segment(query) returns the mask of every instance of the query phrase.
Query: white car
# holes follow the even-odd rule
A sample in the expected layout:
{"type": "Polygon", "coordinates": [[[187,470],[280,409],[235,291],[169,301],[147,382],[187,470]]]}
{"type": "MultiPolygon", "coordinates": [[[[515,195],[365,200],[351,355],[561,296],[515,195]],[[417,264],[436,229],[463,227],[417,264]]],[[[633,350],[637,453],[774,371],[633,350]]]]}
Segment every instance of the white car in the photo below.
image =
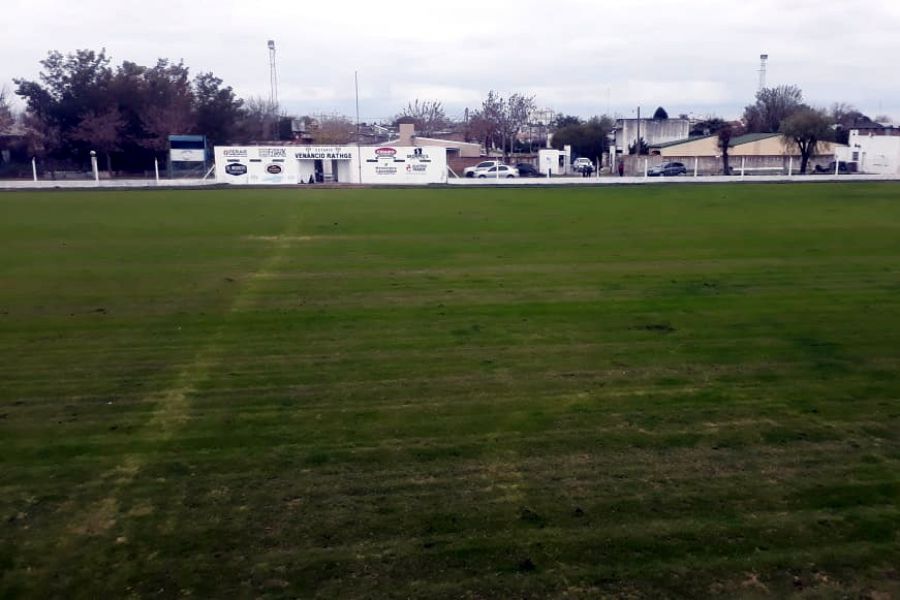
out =
{"type": "Polygon", "coordinates": [[[500,164],[500,161],[496,160],[491,160],[489,161],[483,161],[479,163],[472,167],[466,167],[463,171],[464,177],[475,177],[481,172],[496,166],[500,164]]]}
{"type": "Polygon", "coordinates": [[[477,177],[489,179],[492,178],[512,178],[520,176],[519,175],[517,168],[502,164],[500,165],[491,167],[483,171],[478,172],[477,177]]]}
{"type": "Polygon", "coordinates": [[[595,169],[591,160],[587,158],[577,158],[572,164],[572,171],[578,173],[583,173],[586,169],[590,174],[595,169]]]}

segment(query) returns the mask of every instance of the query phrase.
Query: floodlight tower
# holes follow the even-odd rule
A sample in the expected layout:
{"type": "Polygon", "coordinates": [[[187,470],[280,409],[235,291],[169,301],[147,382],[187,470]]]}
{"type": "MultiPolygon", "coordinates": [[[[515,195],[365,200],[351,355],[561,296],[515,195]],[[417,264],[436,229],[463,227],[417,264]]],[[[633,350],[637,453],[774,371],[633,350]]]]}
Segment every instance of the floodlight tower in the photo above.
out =
{"type": "Polygon", "coordinates": [[[276,63],[276,50],[274,40],[268,40],[270,75],[270,95],[269,102],[273,110],[276,110],[278,105],[278,87],[276,63]]]}
{"type": "Polygon", "coordinates": [[[759,84],[758,90],[763,90],[766,86],[766,78],[768,54],[760,54],[759,84]]]}

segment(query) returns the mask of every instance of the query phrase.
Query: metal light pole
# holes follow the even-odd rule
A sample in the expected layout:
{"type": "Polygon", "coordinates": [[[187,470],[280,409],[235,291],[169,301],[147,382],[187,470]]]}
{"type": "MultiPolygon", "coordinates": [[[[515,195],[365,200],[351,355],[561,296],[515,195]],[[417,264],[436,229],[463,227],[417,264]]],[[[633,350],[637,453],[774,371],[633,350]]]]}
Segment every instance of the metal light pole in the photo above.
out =
{"type": "Polygon", "coordinates": [[[276,57],[276,50],[274,40],[268,40],[270,75],[270,103],[273,110],[277,107],[279,101],[278,98],[277,80],[276,57]]]}

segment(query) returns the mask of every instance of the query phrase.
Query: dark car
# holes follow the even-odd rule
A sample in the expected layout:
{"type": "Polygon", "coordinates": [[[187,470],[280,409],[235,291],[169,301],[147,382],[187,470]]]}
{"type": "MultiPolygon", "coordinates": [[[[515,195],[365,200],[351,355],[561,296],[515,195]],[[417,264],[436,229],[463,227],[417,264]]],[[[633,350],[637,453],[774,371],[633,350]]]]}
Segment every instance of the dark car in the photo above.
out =
{"type": "Polygon", "coordinates": [[[515,165],[519,172],[519,177],[545,177],[534,165],[527,163],[519,163],[515,165]]]}
{"type": "Polygon", "coordinates": [[[684,164],[679,162],[666,162],[651,168],[647,172],[648,176],[674,176],[687,174],[687,170],[684,164]]]}

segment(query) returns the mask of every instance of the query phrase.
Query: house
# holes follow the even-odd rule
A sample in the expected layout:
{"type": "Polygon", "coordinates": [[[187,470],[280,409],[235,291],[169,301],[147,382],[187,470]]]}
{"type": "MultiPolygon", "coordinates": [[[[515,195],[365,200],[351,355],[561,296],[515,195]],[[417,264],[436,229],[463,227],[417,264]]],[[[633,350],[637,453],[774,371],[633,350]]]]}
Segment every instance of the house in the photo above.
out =
{"type": "Polygon", "coordinates": [[[690,121],[686,119],[629,119],[618,119],[612,135],[617,154],[629,154],[629,147],[634,145],[639,138],[651,147],[688,138],[690,133],[690,121]]]}
{"type": "Polygon", "coordinates": [[[855,171],[883,175],[900,175],[900,127],[868,127],[850,130],[848,146],[838,151],[838,159],[855,165],[855,171]]]}
{"type": "Polygon", "coordinates": [[[403,118],[398,121],[399,132],[397,138],[385,141],[380,145],[389,146],[416,147],[436,147],[445,148],[448,160],[452,160],[456,158],[477,158],[483,155],[481,144],[455,140],[425,137],[416,135],[413,119],[403,118]]]}

